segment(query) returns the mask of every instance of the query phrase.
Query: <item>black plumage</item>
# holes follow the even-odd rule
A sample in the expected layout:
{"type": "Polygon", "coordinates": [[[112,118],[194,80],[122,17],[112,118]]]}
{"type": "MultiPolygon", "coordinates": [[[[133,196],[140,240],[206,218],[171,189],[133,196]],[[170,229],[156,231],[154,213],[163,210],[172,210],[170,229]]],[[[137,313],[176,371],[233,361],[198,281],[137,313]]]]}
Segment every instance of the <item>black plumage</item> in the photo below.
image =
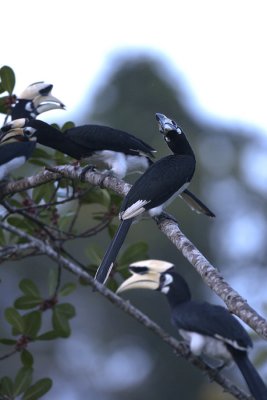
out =
{"type": "Polygon", "coordinates": [[[246,331],[236,318],[224,307],[204,302],[199,302],[192,300],[190,290],[186,282],[182,276],[174,271],[173,265],[165,261],[155,260],[145,260],[134,263],[129,267],[133,275],[128,279],[118,288],[117,292],[131,289],[142,288],[161,291],[166,296],[171,309],[171,319],[180,334],[189,344],[192,353],[198,356],[204,354],[210,357],[223,361],[223,365],[233,361],[237,364],[252,394],[256,400],[267,400],[267,388],[256,370],[248,358],[248,350],[252,347],[252,343],[251,339],[246,331]]]}
{"type": "Polygon", "coordinates": [[[31,155],[35,147],[36,141],[34,140],[25,140],[21,141],[21,135],[17,136],[13,133],[5,137],[4,142],[2,139],[0,146],[0,180],[1,180],[12,171],[22,166],[31,155]]]}
{"type": "Polygon", "coordinates": [[[119,216],[121,221],[117,233],[110,244],[98,269],[96,275],[96,279],[103,283],[107,278],[113,266],[120,248],[124,241],[131,224],[135,218],[144,212],[149,211],[150,215],[154,216],[160,214],[165,206],[176,196],[183,192],[189,184],[194,174],[196,160],[193,152],[182,130],[175,124],[169,125],[164,132],[164,138],[170,141],[171,147],[174,154],[165,157],[154,163],[133,185],[122,203],[119,216]]]}
{"type": "MultiPolygon", "coordinates": [[[[146,169],[151,163],[150,159],[155,151],[152,147],[133,135],[123,131],[106,126],[89,124],[68,129],[63,133],[50,125],[40,120],[32,120],[22,119],[14,122],[16,127],[20,126],[26,136],[30,137],[35,136],[40,144],[53,148],[78,160],[93,156],[107,164],[111,169],[114,174],[122,178],[129,172],[141,171],[146,169]]],[[[12,123],[5,129],[13,129],[12,123]]]]}

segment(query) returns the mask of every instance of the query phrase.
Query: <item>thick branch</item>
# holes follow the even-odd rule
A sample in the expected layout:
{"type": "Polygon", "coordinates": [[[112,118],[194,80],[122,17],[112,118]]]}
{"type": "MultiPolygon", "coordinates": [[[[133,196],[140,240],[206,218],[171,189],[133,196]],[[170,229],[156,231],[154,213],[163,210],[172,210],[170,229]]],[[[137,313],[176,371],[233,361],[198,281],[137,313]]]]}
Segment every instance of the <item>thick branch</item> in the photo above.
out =
{"type": "MultiPolygon", "coordinates": [[[[85,279],[91,286],[94,290],[98,292],[123,311],[132,317],[137,321],[160,337],[164,342],[168,344],[176,355],[187,360],[209,376],[210,380],[217,382],[225,391],[230,393],[239,400],[250,400],[252,397],[247,395],[229,380],[220,373],[217,369],[213,369],[202,360],[191,353],[187,344],[183,342],[180,342],[171,336],[147,316],[137,309],[127,301],[124,300],[95,280],[91,275],[69,260],[61,256],[49,245],[40,240],[35,238],[21,230],[6,223],[0,222],[0,227],[19,236],[20,237],[29,241],[25,246],[36,249],[39,253],[44,254],[79,277],[85,279]]],[[[24,247],[20,249],[23,251],[24,247]]]]}
{"type": "MultiPolygon", "coordinates": [[[[213,267],[192,243],[187,238],[180,230],[178,224],[167,218],[162,217],[157,219],[159,228],[182,253],[186,259],[190,262],[205,282],[225,303],[229,310],[239,317],[261,336],[267,338],[267,321],[257,313],[223,278],[216,268],[213,267]]],[[[23,190],[63,177],[77,180],[81,179],[82,168],[66,165],[52,168],[53,172],[49,171],[44,171],[37,175],[16,182],[8,183],[2,191],[3,195],[10,194],[23,190]]],[[[85,176],[85,181],[94,185],[101,186],[110,189],[123,196],[127,194],[131,186],[123,181],[111,176],[106,176],[98,172],[94,172],[88,171],[85,176]]]]}

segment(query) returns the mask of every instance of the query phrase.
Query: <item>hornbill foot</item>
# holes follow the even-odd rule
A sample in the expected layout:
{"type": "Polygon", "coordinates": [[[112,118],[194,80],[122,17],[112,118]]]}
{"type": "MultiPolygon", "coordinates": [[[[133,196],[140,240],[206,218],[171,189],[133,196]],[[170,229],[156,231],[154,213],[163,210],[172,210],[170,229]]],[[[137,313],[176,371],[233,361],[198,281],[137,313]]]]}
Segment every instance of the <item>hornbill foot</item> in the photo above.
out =
{"type": "Polygon", "coordinates": [[[87,166],[83,168],[81,173],[80,176],[80,180],[83,182],[85,182],[85,178],[86,174],[88,171],[93,172],[97,169],[96,168],[94,165],[87,165],[87,166]]]}
{"type": "Polygon", "coordinates": [[[99,182],[99,187],[102,189],[104,189],[104,184],[103,186],[104,180],[108,177],[113,177],[117,176],[111,171],[113,170],[106,170],[102,172],[101,175],[102,176],[99,182]]]}
{"type": "Polygon", "coordinates": [[[175,217],[168,213],[164,211],[159,215],[155,216],[154,217],[154,218],[157,224],[161,223],[163,219],[168,219],[172,221],[177,224],[178,224],[178,222],[175,218],[175,217]]]}

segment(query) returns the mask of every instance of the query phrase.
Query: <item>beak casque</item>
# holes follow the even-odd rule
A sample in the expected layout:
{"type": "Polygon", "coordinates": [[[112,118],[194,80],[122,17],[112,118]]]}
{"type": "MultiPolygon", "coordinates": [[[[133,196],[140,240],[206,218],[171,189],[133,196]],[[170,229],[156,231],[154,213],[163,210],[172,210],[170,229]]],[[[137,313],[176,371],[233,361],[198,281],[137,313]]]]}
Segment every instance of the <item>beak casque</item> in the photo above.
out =
{"type": "Polygon", "coordinates": [[[157,260],[143,260],[130,264],[129,269],[132,274],[132,276],[126,280],[121,284],[117,290],[117,294],[127,290],[140,288],[146,289],[157,290],[160,285],[160,278],[161,274],[174,267],[173,264],[165,261],[157,260]]]}
{"type": "Polygon", "coordinates": [[[37,110],[39,114],[53,109],[65,109],[65,105],[57,98],[51,95],[44,96],[42,95],[37,95],[33,100],[33,104],[35,109],[37,110]]]}
{"type": "Polygon", "coordinates": [[[23,129],[26,123],[27,123],[27,119],[23,118],[12,121],[4,126],[0,129],[0,141],[1,143],[13,138],[18,135],[23,135],[23,129]]]}
{"type": "Polygon", "coordinates": [[[20,137],[22,141],[25,139],[24,132],[22,128],[15,128],[10,130],[6,132],[0,132],[0,144],[1,144],[7,141],[14,139],[21,140],[19,139],[20,137]]]}

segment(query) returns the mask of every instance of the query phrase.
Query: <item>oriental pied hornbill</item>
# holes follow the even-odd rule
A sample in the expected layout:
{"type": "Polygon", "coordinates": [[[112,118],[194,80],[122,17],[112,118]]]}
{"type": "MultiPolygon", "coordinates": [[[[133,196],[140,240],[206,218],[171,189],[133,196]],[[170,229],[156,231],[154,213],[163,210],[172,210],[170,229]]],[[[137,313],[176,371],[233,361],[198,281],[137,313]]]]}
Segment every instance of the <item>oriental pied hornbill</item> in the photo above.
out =
{"type": "MultiPolygon", "coordinates": [[[[26,161],[31,155],[35,147],[36,143],[36,138],[26,138],[22,135],[20,130],[17,132],[15,127],[12,131],[8,131],[2,138],[0,141],[0,181],[9,173],[15,169],[23,165],[26,161]]],[[[3,131],[4,127],[0,130],[3,131]]]]}
{"type": "MultiPolygon", "coordinates": [[[[24,134],[29,137],[36,136],[38,143],[53,148],[78,160],[90,157],[94,157],[108,165],[111,169],[111,172],[122,179],[128,172],[139,172],[145,170],[152,162],[150,159],[155,151],[152,147],[147,144],[133,135],[123,131],[106,126],[89,124],[68,129],[63,133],[50,125],[40,120],[31,120],[23,119],[15,121],[16,126],[20,126],[24,134]]],[[[6,129],[13,130],[13,123],[11,122],[6,129]]]]}
{"type": "Polygon", "coordinates": [[[11,119],[13,120],[21,118],[35,119],[38,115],[44,112],[54,109],[64,109],[65,107],[63,103],[58,99],[50,94],[54,85],[41,82],[37,82],[30,85],[16,98],[16,102],[11,108],[11,119]]]}
{"type": "Polygon", "coordinates": [[[145,260],[131,264],[129,268],[132,274],[132,276],[122,283],[116,293],[120,293],[127,290],[140,288],[160,291],[165,294],[171,309],[171,320],[181,336],[188,342],[192,353],[198,356],[202,354],[223,361],[223,366],[232,361],[236,363],[246,382],[252,395],[254,396],[255,400],[267,400],[267,389],[263,381],[249,359],[247,354],[250,347],[252,347],[252,342],[246,331],[234,316],[224,307],[204,302],[199,302],[191,300],[191,294],[188,286],[183,277],[174,271],[174,265],[168,262],[159,260],[145,260]]]}
{"type": "MultiPolygon", "coordinates": [[[[106,126],[98,125],[84,125],[68,129],[63,133],[44,122],[39,120],[30,120],[22,119],[11,122],[5,126],[6,132],[8,129],[12,130],[14,126],[21,127],[23,134],[27,137],[36,136],[38,143],[55,149],[79,160],[89,157],[94,157],[108,165],[112,173],[122,179],[127,173],[144,171],[153,163],[151,159],[155,150],[150,146],[136,137],[126,132],[106,126]]],[[[192,193],[186,189],[180,195],[190,207],[198,213],[202,213],[210,217],[216,216],[192,193]]],[[[162,129],[168,130],[169,119],[165,116],[165,122],[161,118],[162,129]]]]}
{"type": "Polygon", "coordinates": [[[128,231],[135,218],[146,211],[152,216],[159,215],[167,204],[175,197],[184,191],[190,183],[194,173],[196,161],[193,151],[182,129],[168,119],[168,123],[164,123],[161,132],[173,153],[159,160],[150,166],[146,171],[134,184],[124,199],[122,203],[119,215],[121,222],[118,229],[105,254],[96,274],[96,279],[100,282],[104,283],[108,277],[116,259],[118,253],[126,237],[128,231]]]}

